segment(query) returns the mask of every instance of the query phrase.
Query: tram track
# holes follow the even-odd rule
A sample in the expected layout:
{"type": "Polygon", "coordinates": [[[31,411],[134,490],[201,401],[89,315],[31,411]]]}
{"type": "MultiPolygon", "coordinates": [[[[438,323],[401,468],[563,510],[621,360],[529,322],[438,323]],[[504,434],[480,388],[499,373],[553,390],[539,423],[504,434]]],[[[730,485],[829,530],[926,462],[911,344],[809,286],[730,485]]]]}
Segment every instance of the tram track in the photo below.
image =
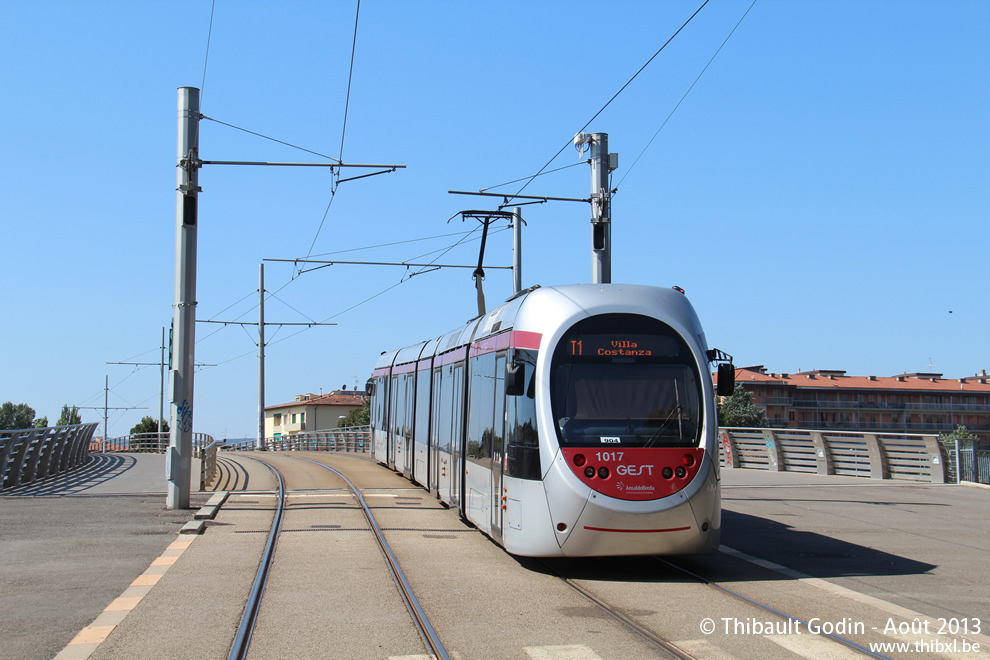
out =
{"type": "Polygon", "coordinates": [[[600,609],[623,625],[643,638],[650,644],[659,650],[678,660],[695,660],[695,657],[682,650],[670,641],[665,639],[652,630],[621,611],[621,609],[607,602],[573,579],[568,577],[545,561],[539,560],[535,561],[549,572],[557,576],[562,582],[588,600],[600,609]]]}
{"type": "MultiPolygon", "coordinates": [[[[291,455],[291,459],[313,464],[331,473],[344,482],[360,506],[378,547],[381,551],[414,625],[426,649],[432,656],[441,660],[449,660],[449,655],[415,595],[381,529],[359,488],[342,473],[332,467],[318,461],[291,455]]],[[[241,660],[247,657],[254,629],[262,604],[270,568],[274,559],[286,506],[285,502],[287,495],[284,478],[278,468],[266,461],[255,457],[248,457],[263,464],[271,470],[278,483],[275,514],[255,580],[247,601],[243,615],[227,660],[241,660]]]]}
{"type": "Polygon", "coordinates": [[[272,524],[255,579],[250,593],[227,660],[242,660],[246,658],[257,619],[281,530],[285,507],[285,483],[282,474],[271,464],[256,458],[248,457],[263,464],[271,471],[277,482],[276,506],[272,524]]]}
{"type": "MultiPolygon", "coordinates": [[[[654,556],[654,560],[695,580],[722,593],[755,607],[765,612],[803,626],[808,630],[812,628],[808,621],[784,612],[767,604],[738,592],[698,574],[671,561],[662,557],[654,556]]],[[[849,639],[833,633],[818,632],[821,637],[846,647],[865,656],[885,660],[893,660],[888,656],[877,653],[849,639]]]]}
{"type": "MultiPolygon", "coordinates": [[[[590,603],[591,607],[583,608],[558,595],[556,612],[565,617],[599,617],[612,620],[616,633],[623,631],[628,640],[626,649],[638,644],[644,649],[652,649],[635,657],[676,658],[686,660],[714,657],[721,653],[742,657],[780,653],[783,647],[802,657],[820,657],[817,653],[830,647],[843,646],[845,650],[837,653],[836,657],[859,655],[876,658],[888,657],[871,651],[855,641],[831,633],[795,635],[793,639],[780,639],[781,635],[731,634],[701,637],[697,634],[699,621],[706,616],[720,622],[726,616],[737,616],[741,619],[766,621],[771,618],[789,622],[810,632],[806,608],[791,603],[773,608],[774,596],[767,600],[764,593],[742,593],[705,576],[707,564],[687,562],[686,566],[676,559],[645,556],[612,562],[602,558],[581,560],[529,559],[523,561],[524,566],[560,583],[579,601],[590,603]],[[650,569],[651,565],[665,568],[661,571],[650,569]]],[[[283,484],[278,494],[268,490],[283,510],[284,524],[276,521],[281,515],[275,514],[266,547],[266,557],[259,565],[259,573],[249,602],[244,611],[244,621],[249,619],[248,611],[252,609],[255,620],[262,608],[263,588],[268,579],[260,574],[273,560],[279,540],[271,537],[279,531],[290,532],[333,531],[334,535],[345,532],[372,533],[366,537],[368,557],[374,560],[373,544],[379,548],[392,576],[391,580],[382,576],[383,584],[392,583],[399,591],[404,607],[395,602],[396,621],[413,622],[413,629],[406,628],[409,642],[415,644],[416,636],[428,654],[437,658],[450,657],[429,621],[385,536],[387,532],[404,562],[414,561],[407,568],[424,601],[432,610],[450,643],[462,651],[477,643],[464,638],[466,620],[451,617],[449,603],[442,603],[438,610],[438,594],[443,601],[454,594],[434,581],[423,582],[423,575],[444,575],[447,585],[454,583],[453,574],[446,572],[454,566],[432,559],[424,564],[410,558],[410,536],[418,533],[428,538],[427,532],[451,531],[429,523],[407,526],[395,515],[408,507],[376,503],[374,507],[384,523],[377,521],[365,497],[398,497],[373,488],[367,495],[351,481],[356,476],[350,472],[346,475],[318,460],[282,454],[276,460],[252,459],[266,464],[283,484]],[[305,484],[287,462],[299,463],[302,476],[312,479],[316,471],[301,466],[306,462],[334,476],[338,484],[330,489],[317,487],[285,489],[283,476],[296,481],[296,486],[305,484]],[[328,495],[337,502],[329,506],[342,513],[346,510],[352,511],[349,525],[326,525],[327,519],[312,516],[321,514],[328,506],[313,498],[324,498],[328,495]],[[311,514],[305,525],[295,518],[305,512],[311,514]],[[292,503],[293,498],[308,498],[304,503],[292,503]],[[399,533],[399,538],[390,537],[393,531],[399,533]]],[[[261,615],[256,647],[271,649],[273,625],[271,618],[279,609],[273,600],[272,609],[261,615]]],[[[246,658],[253,633],[246,629],[239,632],[235,646],[244,647],[237,652],[232,648],[230,658],[246,658]]],[[[475,598],[463,602],[490,602],[495,594],[502,593],[476,583],[475,598]]],[[[540,611],[539,599],[522,599],[513,610],[540,611]]],[[[292,592],[283,589],[286,569],[275,570],[275,594],[292,592]]],[[[301,565],[289,554],[280,566],[301,565]]],[[[466,564],[461,574],[477,577],[477,573],[466,564]]],[[[334,582],[320,582],[318,589],[333,590],[334,582]]],[[[598,646],[593,640],[582,639],[588,649],[598,646]]],[[[497,581],[501,584],[510,576],[503,572],[497,581]]],[[[522,645],[532,638],[530,633],[522,635],[522,645]]],[[[543,644],[554,641],[545,639],[543,633],[537,633],[543,644]]],[[[491,640],[478,640],[482,649],[491,640]]],[[[463,603],[454,611],[465,612],[463,603]]],[[[729,575],[736,575],[736,569],[731,569],[729,575]]],[[[517,578],[525,585],[525,577],[517,578]]],[[[515,594],[526,593],[517,588],[515,594]]],[[[458,578],[456,582],[469,583],[458,578]]],[[[257,533],[265,531],[259,527],[257,533]]]]}
{"type": "MultiPolygon", "coordinates": [[[[644,639],[654,647],[673,658],[688,659],[709,657],[710,648],[697,652],[690,642],[672,641],[650,625],[638,619],[635,613],[611,601],[609,597],[603,596],[600,589],[590,588],[587,583],[596,578],[609,587],[626,582],[635,582],[636,569],[619,569],[619,574],[607,577],[597,577],[583,569],[580,564],[535,560],[535,564],[542,567],[546,572],[555,576],[571,589],[578,593],[600,610],[644,639]]],[[[724,599],[727,595],[732,601],[745,603],[747,607],[755,608],[761,614],[749,618],[754,621],[766,613],[787,623],[783,627],[795,630],[802,628],[810,633],[814,628],[809,621],[735,590],[706,577],[667,558],[653,556],[641,558],[645,561],[651,560],[688,579],[690,583],[701,585],[718,593],[724,599]]],[[[804,636],[841,646],[859,655],[882,660],[892,660],[889,656],[873,651],[862,644],[837,634],[819,630],[804,636]]],[[[698,596],[698,600],[710,603],[708,607],[714,608],[716,600],[711,600],[698,596]]],[[[665,577],[659,581],[671,584],[669,577],[665,577]]],[[[752,637],[759,638],[761,634],[753,633],[752,637]]]]}

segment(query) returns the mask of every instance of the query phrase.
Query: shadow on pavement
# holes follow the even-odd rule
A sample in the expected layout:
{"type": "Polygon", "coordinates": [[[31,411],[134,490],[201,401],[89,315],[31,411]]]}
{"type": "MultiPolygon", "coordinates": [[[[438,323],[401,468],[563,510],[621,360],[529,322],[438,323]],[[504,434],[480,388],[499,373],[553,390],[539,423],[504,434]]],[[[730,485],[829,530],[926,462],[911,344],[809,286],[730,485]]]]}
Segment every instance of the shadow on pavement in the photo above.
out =
{"type": "Polygon", "coordinates": [[[99,454],[93,453],[89,455],[89,460],[73,470],[36,481],[0,493],[0,497],[68,496],[77,494],[113,479],[133,468],[136,462],[134,457],[115,454],[99,454]]]}
{"type": "MultiPolygon", "coordinates": [[[[722,510],[722,544],[756,558],[773,562],[795,571],[818,578],[836,578],[840,577],[917,575],[931,572],[936,566],[820,534],[796,529],[786,524],[773,520],[726,510],[722,510]]],[[[519,563],[530,570],[550,574],[560,574],[572,579],[638,582],[693,582],[697,581],[654,557],[623,557],[544,559],[515,557],[519,563]]],[[[688,556],[663,558],[713,582],[738,582],[795,579],[724,553],[708,556],[688,556]]]]}

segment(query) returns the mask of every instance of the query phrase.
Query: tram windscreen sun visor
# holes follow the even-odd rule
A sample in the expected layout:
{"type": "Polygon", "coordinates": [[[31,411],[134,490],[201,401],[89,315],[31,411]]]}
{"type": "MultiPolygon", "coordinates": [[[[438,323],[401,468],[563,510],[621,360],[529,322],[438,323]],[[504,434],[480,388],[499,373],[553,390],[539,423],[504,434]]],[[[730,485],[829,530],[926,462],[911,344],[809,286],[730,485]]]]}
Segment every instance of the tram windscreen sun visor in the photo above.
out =
{"type": "Polygon", "coordinates": [[[683,447],[698,446],[701,425],[701,383],[697,365],[684,339],[669,326],[656,319],[634,314],[608,314],[588,318],[571,327],[557,345],[551,367],[552,406],[558,439],[562,446],[601,447],[610,445],[632,447],[670,446],[683,447]]]}

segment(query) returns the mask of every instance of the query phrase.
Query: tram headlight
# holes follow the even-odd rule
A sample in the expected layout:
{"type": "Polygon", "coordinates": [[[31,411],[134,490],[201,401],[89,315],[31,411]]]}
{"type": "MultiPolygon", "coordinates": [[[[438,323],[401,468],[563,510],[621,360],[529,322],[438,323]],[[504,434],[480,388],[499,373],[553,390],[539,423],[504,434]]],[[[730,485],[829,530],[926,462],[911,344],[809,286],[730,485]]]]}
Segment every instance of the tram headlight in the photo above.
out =
{"type": "Polygon", "coordinates": [[[687,454],[682,457],[682,461],[684,465],[688,467],[692,467],[695,463],[695,457],[689,454],[687,454]]]}
{"type": "Polygon", "coordinates": [[[595,469],[593,466],[589,466],[585,468],[584,473],[587,478],[593,478],[595,475],[595,469]]]}
{"type": "Polygon", "coordinates": [[[598,474],[599,478],[604,479],[608,478],[610,473],[608,468],[603,466],[598,469],[598,474]]]}
{"type": "Polygon", "coordinates": [[[675,473],[678,478],[683,478],[686,474],[686,470],[683,466],[679,466],[675,469],[675,473]]]}
{"type": "Polygon", "coordinates": [[[663,478],[667,479],[671,479],[673,475],[673,470],[669,467],[664,467],[661,472],[663,478]]]}
{"type": "Polygon", "coordinates": [[[586,462],[586,457],[582,454],[576,454],[573,459],[573,462],[575,466],[579,467],[583,466],[586,462]]]}

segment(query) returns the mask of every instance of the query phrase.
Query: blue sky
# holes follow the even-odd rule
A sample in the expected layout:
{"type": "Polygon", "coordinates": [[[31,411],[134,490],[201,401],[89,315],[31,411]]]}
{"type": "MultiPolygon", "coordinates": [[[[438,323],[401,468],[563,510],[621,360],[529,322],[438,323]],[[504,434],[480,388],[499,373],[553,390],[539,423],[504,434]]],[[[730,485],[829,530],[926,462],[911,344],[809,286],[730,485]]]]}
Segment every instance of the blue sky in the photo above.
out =
{"type": "MultiPolygon", "coordinates": [[[[586,130],[605,132],[621,163],[613,178],[613,281],[683,287],[696,307],[711,344],[735,356],[737,365],[765,364],[772,372],[840,368],[861,376],[932,370],[955,378],[989,368],[986,258],[988,240],[990,3],[759,1],[649,147],[643,151],[752,2],[727,0],[710,3],[586,130]]],[[[0,332],[0,401],[25,402],[54,422],[63,404],[103,406],[105,377],[110,377],[109,406],[145,408],[111,413],[110,436],[126,434],[141,416],[158,413],[158,368],[106,364],[158,361],[161,329],[170,323],[174,298],[176,87],[201,86],[206,116],[333,157],[340,155],[356,2],[217,2],[207,62],[211,2],[195,2],[6,2],[0,8],[3,102],[0,201],[4,247],[0,271],[7,297],[0,332]]],[[[333,255],[339,259],[393,261],[434,258],[473,227],[452,216],[462,209],[493,208],[499,200],[449,195],[447,190],[477,190],[537,173],[701,5],[697,2],[468,2],[362,2],[342,159],[347,163],[404,163],[404,170],[340,185],[317,238],[333,183],[327,170],[206,166],[201,171],[197,319],[256,321],[258,263],[338,251],[444,235],[440,238],[333,255]]],[[[410,278],[402,268],[335,266],[296,276],[288,263],[266,263],[267,321],[330,321],[337,327],[268,329],[267,402],[284,403],[297,394],[364,384],[379,353],[441,334],[476,314],[470,271],[446,269],[410,278]]],[[[254,329],[199,323],[195,358],[208,366],[196,372],[195,430],[220,438],[254,436],[257,403],[254,329]]],[[[561,202],[524,207],[524,286],[590,281],[590,211],[586,205],[561,202]]],[[[315,156],[209,121],[201,122],[201,156],[217,160],[313,161],[315,156]]],[[[525,193],[586,198],[591,180],[586,164],[536,178],[525,193]]],[[[511,275],[490,269],[484,286],[490,307],[511,293],[511,275]]],[[[502,231],[489,240],[486,264],[511,263],[511,234],[502,231]]],[[[441,258],[444,263],[476,263],[478,242],[464,242],[441,258]]],[[[577,163],[579,154],[568,146],[549,169],[577,163]]],[[[102,411],[84,410],[83,421],[102,421],[102,411]]]]}

